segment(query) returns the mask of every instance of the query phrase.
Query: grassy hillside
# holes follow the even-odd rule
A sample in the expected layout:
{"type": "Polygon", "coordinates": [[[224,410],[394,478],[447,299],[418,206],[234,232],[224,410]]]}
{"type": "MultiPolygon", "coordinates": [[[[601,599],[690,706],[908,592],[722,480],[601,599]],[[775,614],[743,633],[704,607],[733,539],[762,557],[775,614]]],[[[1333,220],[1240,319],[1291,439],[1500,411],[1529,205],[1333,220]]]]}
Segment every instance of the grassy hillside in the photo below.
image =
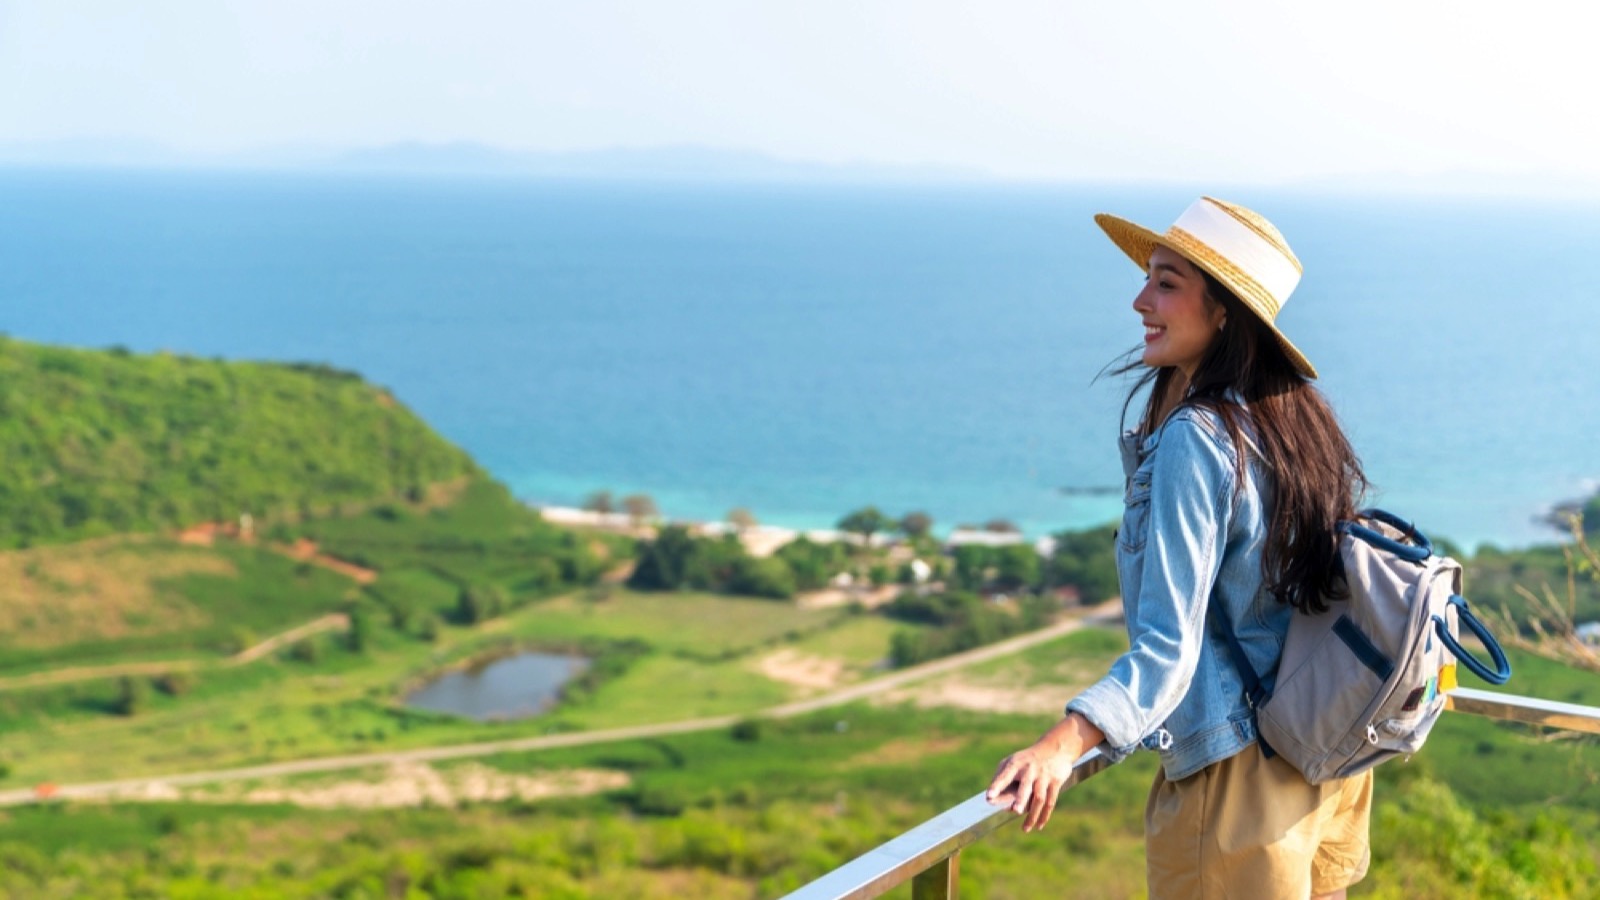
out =
{"type": "Polygon", "coordinates": [[[259,519],[299,517],[390,498],[421,497],[428,486],[476,472],[467,454],[442,439],[386,391],[350,373],[323,366],[213,361],[169,354],[148,355],[51,347],[0,337],[0,547],[17,547],[236,519],[245,512],[259,519]]]}
{"type": "Polygon", "coordinates": [[[556,590],[593,581],[613,551],[548,525],[381,388],[329,367],[199,360],[187,357],[47,347],[0,337],[0,683],[75,667],[124,667],[164,661],[208,667],[266,637],[335,612],[366,612],[406,632],[435,633],[441,621],[455,619],[465,591],[486,617],[556,590]],[[249,532],[235,526],[247,512],[253,521],[249,532]]]}
{"type": "Polygon", "coordinates": [[[45,669],[203,656],[217,657],[240,650],[255,640],[345,607],[354,587],[352,580],[326,569],[301,563],[263,546],[227,542],[208,547],[184,545],[169,537],[102,538],[74,544],[0,551],[0,678],[45,669]]]}

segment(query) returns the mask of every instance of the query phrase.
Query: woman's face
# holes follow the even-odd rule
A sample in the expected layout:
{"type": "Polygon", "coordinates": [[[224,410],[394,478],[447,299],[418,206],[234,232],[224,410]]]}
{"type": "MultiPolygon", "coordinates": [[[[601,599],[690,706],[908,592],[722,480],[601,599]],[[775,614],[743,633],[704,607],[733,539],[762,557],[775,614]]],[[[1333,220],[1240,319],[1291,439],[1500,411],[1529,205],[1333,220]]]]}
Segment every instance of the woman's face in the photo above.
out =
{"type": "Polygon", "coordinates": [[[1151,253],[1146,283],[1134,300],[1133,309],[1139,313],[1145,326],[1143,362],[1150,367],[1176,367],[1190,380],[1225,318],[1224,308],[1206,295],[1204,276],[1193,264],[1174,251],[1159,246],[1151,253]]]}

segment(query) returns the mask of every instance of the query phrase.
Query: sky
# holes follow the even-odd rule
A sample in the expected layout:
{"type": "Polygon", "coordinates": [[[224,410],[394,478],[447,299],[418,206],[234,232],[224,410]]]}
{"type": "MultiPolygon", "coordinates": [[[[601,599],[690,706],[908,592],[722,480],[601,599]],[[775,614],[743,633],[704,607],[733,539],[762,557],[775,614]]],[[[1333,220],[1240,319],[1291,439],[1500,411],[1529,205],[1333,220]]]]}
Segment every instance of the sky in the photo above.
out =
{"type": "Polygon", "coordinates": [[[1009,178],[1084,180],[1282,182],[1336,178],[1475,177],[1600,184],[1600,131],[1590,119],[1600,60],[1570,4],[1416,0],[1293,2],[947,0],[576,0],[519,2],[372,0],[0,0],[0,147],[149,142],[196,161],[291,157],[408,142],[467,142],[516,151],[569,151],[687,145],[755,151],[785,160],[950,167],[1009,178]]]}

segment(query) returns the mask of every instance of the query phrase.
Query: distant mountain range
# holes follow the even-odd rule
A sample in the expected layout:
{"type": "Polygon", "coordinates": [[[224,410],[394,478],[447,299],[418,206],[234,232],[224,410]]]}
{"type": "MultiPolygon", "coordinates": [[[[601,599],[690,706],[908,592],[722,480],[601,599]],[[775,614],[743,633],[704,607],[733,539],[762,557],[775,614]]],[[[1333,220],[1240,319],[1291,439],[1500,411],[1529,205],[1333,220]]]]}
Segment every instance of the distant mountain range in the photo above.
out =
{"type": "Polygon", "coordinates": [[[970,181],[990,178],[983,170],[947,166],[861,162],[831,163],[782,159],[756,151],[687,145],[612,148],[561,152],[507,150],[473,142],[428,143],[408,142],[342,151],[288,148],[209,156],[182,152],[153,142],[113,140],[65,140],[0,145],[0,167],[183,169],[236,169],[399,174],[558,177],[566,178],[761,181],[970,181]]]}
{"type": "MultiPolygon", "coordinates": [[[[718,182],[949,183],[996,182],[1008,179],[979,168],[929,164],[908,164],[861,161],[833,163],[780,158],[757,150],[720,148],[689,144],[562,151],[512,150],[474,142],[402,142],[352,149],[288,145],[217,154],[188,153],[151,140],[86,138],[0,144],[0,168],[61,169],[267,171],[465,177],[515,177],[611,180],[718,182]]],[[[1532,170],[1524,172],[1374,172],[1315,175],[1292,179],[1196,184],[1155,176],[1145,179],[1060,178],[1027,180],[1143,186],[1160,185],[1218,192],[1236,185],[1332,193],[1592,199],[1600,195],[1600,179],[1532,170]]]]}
{"type": "Polygon", "coordinates": [[[861,163],[834,164],[780,159],[757,151],[712,148],[689,145],[562,152],[511,152],[473,143],[428,144],[405,143],[348,152],[328,161],[325,167],[349,170],[419,173],[434,172],[457,174],[524,174],[556,177],[725,179],[730,180],[972,180],[986,177],[980,170],[938,166],[861,163]]]}

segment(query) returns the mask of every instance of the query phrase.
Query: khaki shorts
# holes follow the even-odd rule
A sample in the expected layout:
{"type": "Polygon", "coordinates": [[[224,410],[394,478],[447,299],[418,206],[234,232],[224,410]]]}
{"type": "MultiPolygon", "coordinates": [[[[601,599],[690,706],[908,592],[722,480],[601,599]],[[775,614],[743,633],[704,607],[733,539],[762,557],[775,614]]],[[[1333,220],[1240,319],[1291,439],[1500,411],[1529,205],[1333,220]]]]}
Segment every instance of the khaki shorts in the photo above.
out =
{"type": "Polygon", "coordinates": [[[1256,745],[1174,783],[1158,772],[1146,807],[1148,897],[1217,900],[1224,898],[1301,898],[1338,891],[1364,878],[1370,861],[1369,830],[1372,772],[1314,786],[1280,757],[1265,759],[1256,745]]]}

